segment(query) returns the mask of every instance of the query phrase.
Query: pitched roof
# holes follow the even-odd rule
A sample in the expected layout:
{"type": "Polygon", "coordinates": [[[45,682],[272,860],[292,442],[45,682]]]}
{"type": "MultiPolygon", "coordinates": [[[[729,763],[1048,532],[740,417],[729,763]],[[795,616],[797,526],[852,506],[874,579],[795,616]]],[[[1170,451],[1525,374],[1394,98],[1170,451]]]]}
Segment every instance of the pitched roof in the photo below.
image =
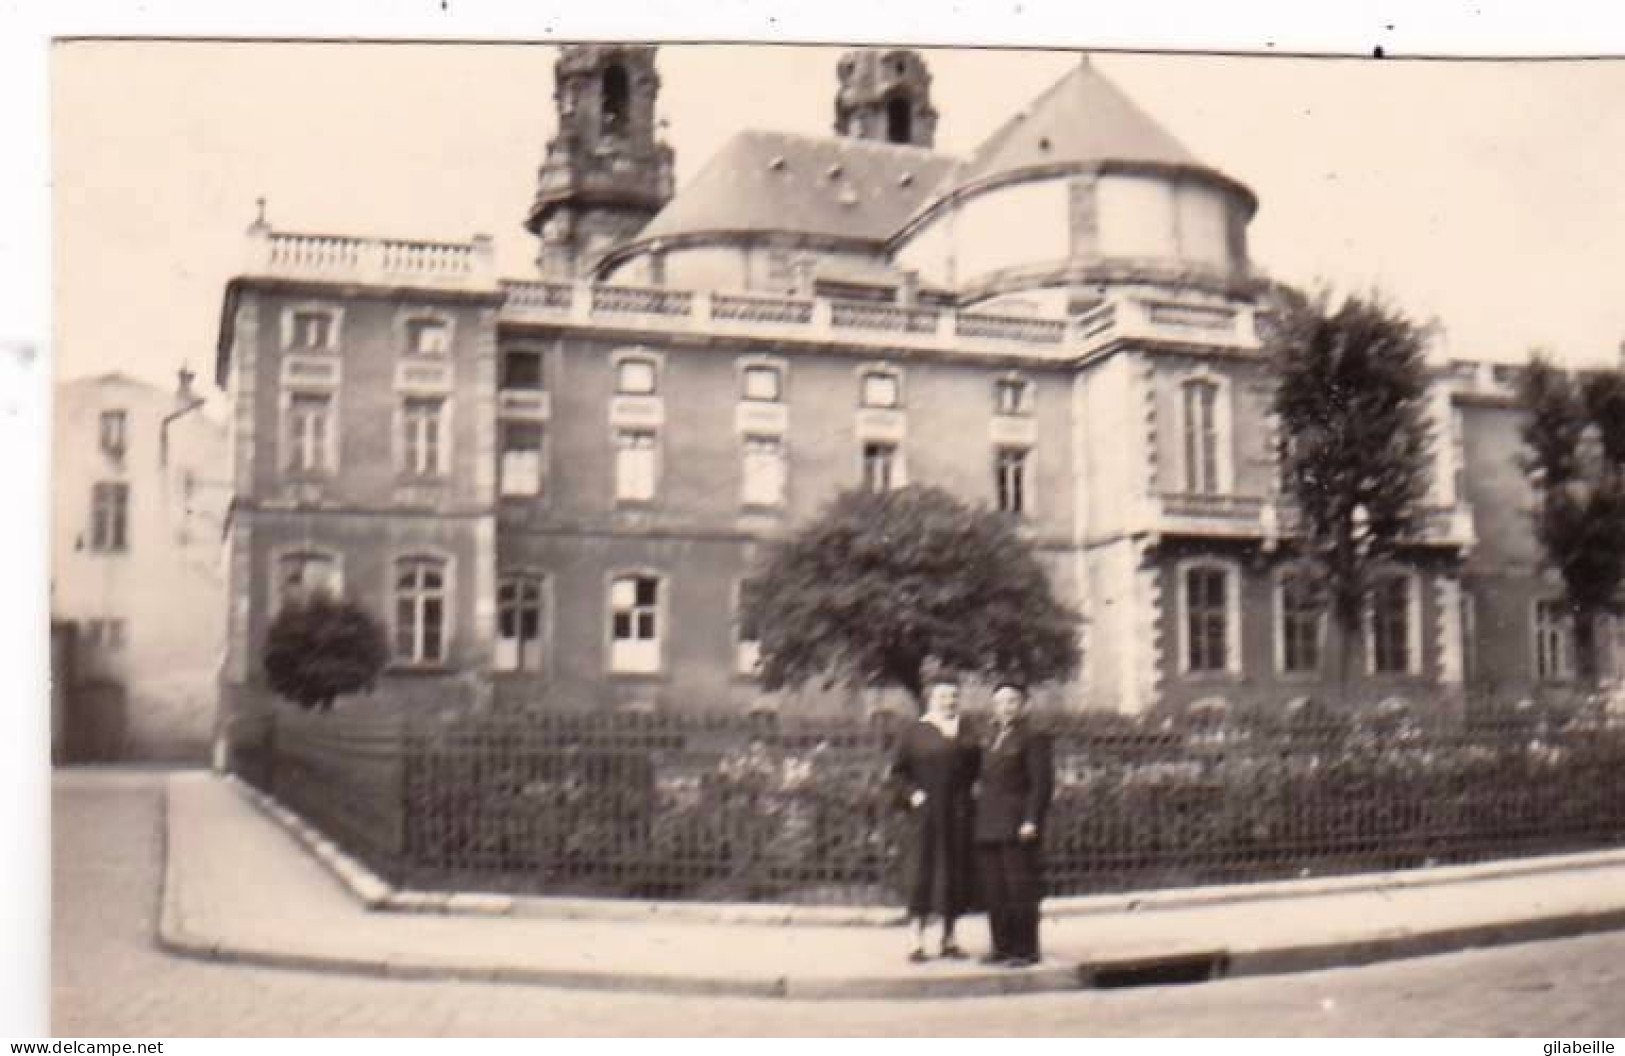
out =
{"type": "Polygon", "coordinates": [[[747,129],[731,139],[637,236],[637,241],[705,232],[791,232],[880,242],[894,233],[949,173],[956,159],[918,147],[849,138],[817,138],[747,129]]]}
{"type": "Polygon", "coordinates": [[[1109,80],[1095,70],[1087,58],[994,132],[974,153],[968,163],[953,176],[954,186],[964,186],[1003,172],[1061,163],[1112,161],[1148,162],[1184,166],[1201,166],[1198,159],[1109,80]]]}

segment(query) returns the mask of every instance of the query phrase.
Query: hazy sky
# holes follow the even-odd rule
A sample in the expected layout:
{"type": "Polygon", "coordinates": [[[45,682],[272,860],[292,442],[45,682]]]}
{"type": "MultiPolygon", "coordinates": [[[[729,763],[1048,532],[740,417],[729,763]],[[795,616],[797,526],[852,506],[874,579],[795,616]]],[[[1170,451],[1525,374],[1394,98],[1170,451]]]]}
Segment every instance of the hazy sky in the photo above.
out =
{"type": "MultiPolygon", "coordinates": [[[[256,196],[266,196],[271,224],[283,230],[457,239],[490,232],[505,276],[531,276],[534,241],[520,226],[553,122],[551,48],[538,46],[60,43],[52,55],[58,376],[122,369],[169,385],[181,360],[209,372],[224,282],[239,269],[256,196]]],[[[1451,356],[1520,360],[1535,345],[1575,362],[1611,359],[1625,336],[1625,192],[1625,62],[1444,62],[1107,55],[1094,62],[1202,159],[1252,187],[1262,203],[1250,235],[1256,265],[1285,280],[1382,289],[1418,317],[1443,320],[1451,356]]],[[[666,46],[660,51],[661,112],[677,157],[679,188],[732,132],[745,126],[826,135],[831,125],[838,49],[666,46]]],[[[963,154],[1078,61],[1073,52],[928,51],[941,150],[963,154]]]]}

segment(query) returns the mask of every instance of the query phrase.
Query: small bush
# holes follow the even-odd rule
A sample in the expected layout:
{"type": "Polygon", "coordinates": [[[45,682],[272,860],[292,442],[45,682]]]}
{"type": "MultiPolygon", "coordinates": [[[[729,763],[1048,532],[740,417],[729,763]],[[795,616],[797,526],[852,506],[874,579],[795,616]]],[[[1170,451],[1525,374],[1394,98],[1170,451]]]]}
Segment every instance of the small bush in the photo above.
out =
{"type": "Polygon", "coordinates": [[[336,697],[371,687],[387,661],[387,644],[380,624],[364,607],[320,592],[308,598],[287,603],[274,619],[267,633],[264,667],[270,687],[281,696],[308,710],[329,711],[336,697]]]}

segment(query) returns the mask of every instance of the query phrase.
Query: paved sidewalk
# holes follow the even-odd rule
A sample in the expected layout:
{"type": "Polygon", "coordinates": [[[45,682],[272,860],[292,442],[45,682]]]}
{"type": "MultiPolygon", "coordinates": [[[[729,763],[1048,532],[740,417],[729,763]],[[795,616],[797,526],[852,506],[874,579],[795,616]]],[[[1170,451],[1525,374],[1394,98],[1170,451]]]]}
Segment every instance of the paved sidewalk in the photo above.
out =
{"type": "MultiPolygon", "coordinates": [[[[1130,902],[1122,897],[1067,900],[1045,926],[1046,965],[1025,970],[991,969],[969,962],[906,963],[907,937],[902,928],[645,919],[624,921],[543,916],[369,911],[331,870],[251,802],[241,787],[204,772],[173,775],[168,785],[166,871],[159,939],[174,952],[254,964],[414,978],[492,980],[607,989],[814,998],[890,998],[1014,993],[1311,969],[1625,927],[1625,851],[1569,856],[1526,863],[1261,886],[1270,897],[1244,897],[1239,891],[1167,893],[1130,902]]],[[[963,939],[974,955],[985,946],[985,927],[976,919],[965,922],[963,939]]]]}

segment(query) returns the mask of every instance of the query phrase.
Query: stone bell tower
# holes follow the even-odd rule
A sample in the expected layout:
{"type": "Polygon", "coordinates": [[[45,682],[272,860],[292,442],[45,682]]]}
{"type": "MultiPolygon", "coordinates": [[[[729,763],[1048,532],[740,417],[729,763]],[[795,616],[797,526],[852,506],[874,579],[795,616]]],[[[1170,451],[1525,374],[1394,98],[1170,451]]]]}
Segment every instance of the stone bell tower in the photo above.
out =
{"type": "Polygon", "coordinates": [[[837,66],[840,85],[836,100],[835,131],[837,135],[932,148],[938,114],[930,102],[931,76],[922,58],[914,50],[869,48],[847,52],[837,66]]]}
{"type": "Polygon", "coordinates": [[[539,175],[538,192],[524,226],[540,239],[538,265],[544,277],[569,280],[587,273],[606,250],[636,234],[671,198],[673,185],[672,149],[657,140],[655,108],[659,87],[654,46],[585,44],[562,46],[555,68],[556,136],[549,142],[539,175]]]}

